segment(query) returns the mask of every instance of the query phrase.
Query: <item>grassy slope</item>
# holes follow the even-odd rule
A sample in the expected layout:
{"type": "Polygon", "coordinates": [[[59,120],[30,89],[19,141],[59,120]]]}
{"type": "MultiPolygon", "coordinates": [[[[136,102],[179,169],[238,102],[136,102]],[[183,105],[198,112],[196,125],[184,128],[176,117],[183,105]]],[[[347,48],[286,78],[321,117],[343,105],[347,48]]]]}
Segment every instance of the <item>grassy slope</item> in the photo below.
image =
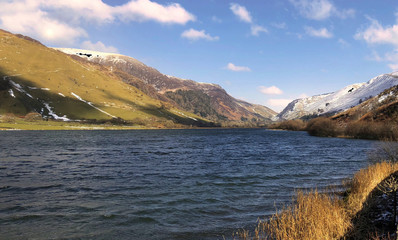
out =
{"type": "Polygon", "coordinates": [[[111,119],[112,117],[77,99],[72,93],[76,94],[86,101],[90,102],[96,107],[114,116],[129,120],[140,119],[147,122],[161,121],[172,121],[190,125],[197,122],[188,117],[200,119],[197,115],[176,109],[150,97],[134,87],[123,82],[115,75],[106,68],[93,64],[78,61],[67,55],[32,41],[25,40],[7,32],[0,31],[0,81],[4,81],[0,87],[0,114],[11,113],[22,116],[33,110],[40,112],[44,108],[44,114],[49,114],[43,104],[47,102],[58,116],[66,116],[71,119],[111,119]],[[5,80],[11,80],[21,85],[25,93],[18,92],[14,85],[8,86],[5,80]],[[13,90],[15,98],[10,95],[9,89],[13,90]],[[32,99],[26,93],[32,95],[32,99]],[[58,94],[62,93],[65,97],[58,94]],[[45,88],[50,90],[40,89],[45,88]]]}

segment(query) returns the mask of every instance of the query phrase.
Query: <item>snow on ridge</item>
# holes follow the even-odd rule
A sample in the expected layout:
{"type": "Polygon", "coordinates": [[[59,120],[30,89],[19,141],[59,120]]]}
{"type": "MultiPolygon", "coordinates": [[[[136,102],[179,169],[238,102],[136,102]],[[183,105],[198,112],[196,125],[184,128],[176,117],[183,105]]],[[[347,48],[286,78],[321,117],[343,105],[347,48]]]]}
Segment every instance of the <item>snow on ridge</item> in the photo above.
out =
{"type": "Polygon", "coordinates": [[[12,89],[8,89],[10,90],[8,91],[11,97],[16,98],[16,95],[15,97],[14,93],[12,89]]]}
{"type": "Polygon", "coordinates": [[[104,57],[109,56],[123,56],[123,55],[115,53],[108,53],[96,51],[80,49],[70,48],[54,48],[52,49],[58,50],[67,54],[74,55],[76,55],[80,53],[85,54],[91,54],[93,57],[96,56],[104,57]]]}
{"type": "Polygon", "coordinates": [[[61,117],[54,113],[52,109],[48,103],[43,103],[45,107],[48,111],[48,114],[54,118],[55,120],[70,121],[70,119],[65,116],[67,115],[65,115],[61,117]]]}
{"type": "Polygon", "coordinates": [[[292,102],[278,115],[279,119],[290,119],[299,118],[308,115],[318,115],[328,113],[341,112],[359,104],[361,102],[369,98],[376,96],[385,90],[398,84],[398,71],[393,73],[380,75],[364,83],[358,83],[349,85],[335,92],[329,94],[313,96],[308,98],[298,99],[292,102]]]}
{"type": "Polygon", "coordinates": [[[112,115],[109,113],[95,106],[90,102],[83,99],[79,96],[76,94],[72,92],[70,93],[79,100],[89,105],[99,111],[113,118],[117,118],[116,116],[112,115]]]}

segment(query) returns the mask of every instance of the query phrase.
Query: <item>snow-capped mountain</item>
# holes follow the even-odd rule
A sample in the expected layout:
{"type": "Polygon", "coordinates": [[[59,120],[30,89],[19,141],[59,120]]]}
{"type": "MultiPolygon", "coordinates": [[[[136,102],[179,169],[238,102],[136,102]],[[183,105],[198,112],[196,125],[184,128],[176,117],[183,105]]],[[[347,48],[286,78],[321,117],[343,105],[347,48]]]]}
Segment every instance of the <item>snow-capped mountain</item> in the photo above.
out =
{"type": "Polygon", "coordinates": [[[294,100],[280,113],[276,116],[280,120],[287,120],[299,118],[306,116],[316,116],[324,114],[331,114],[341,112],[353,107],[368,99],[373,97],[379,94],[385,90],[393,86],[398,85],[398,72],[392,72],[394,73],[380,75],[365,83],[354,84],[347,86],[342,89],[332,93],[324,94],[301,99],[294,100]]]}

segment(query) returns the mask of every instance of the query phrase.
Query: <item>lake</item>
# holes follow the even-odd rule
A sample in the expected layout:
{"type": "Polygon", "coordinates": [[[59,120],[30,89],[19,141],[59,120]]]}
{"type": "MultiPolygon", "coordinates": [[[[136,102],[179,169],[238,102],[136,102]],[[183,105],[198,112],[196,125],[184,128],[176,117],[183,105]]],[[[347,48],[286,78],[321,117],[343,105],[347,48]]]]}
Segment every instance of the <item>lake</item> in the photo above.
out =
{"type": "Polygon", "coordinates": [[[367,154],[377,142],[362,140],[311,137],[305,132],[272,131],[263,129],[202,129],[198,130],[146,130],[124,131],[0,131],[0,239],[217,239],[230,238],[233,232],[241,228],[252,229],[258,218],[263,218],[275,212],[275,208],[290,202],[296,189],[325,188],[330,185],[341,185],[342,181],[367,164],[367,154]]]}

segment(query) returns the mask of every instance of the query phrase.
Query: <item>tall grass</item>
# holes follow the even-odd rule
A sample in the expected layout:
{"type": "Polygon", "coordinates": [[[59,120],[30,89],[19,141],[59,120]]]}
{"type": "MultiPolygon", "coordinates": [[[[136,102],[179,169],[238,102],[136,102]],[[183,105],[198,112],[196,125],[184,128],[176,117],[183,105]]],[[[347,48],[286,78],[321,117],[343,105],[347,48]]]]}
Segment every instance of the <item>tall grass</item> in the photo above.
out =
{"type": "Polygon", "coordinates": [[[284,209],[280,212],[273,215],[269,221],[260,221],[258,225],[255,239],[268,239],[287,240],[310,239],[339,239],[347,230],[350,226],[350,219],[340,200],[335,197],[320,193],[316,191],[313,191],[308,193],[298,192],[296,203],[284,209]]]}
{"type": "MultiPolygon", "coordinates": [[[[363,209],[365,201],[370,197],[370,193],[386,178],[398,170],[398,163],[386,162],[381,162],[369,166],[356,173],[352,179],[345,184],[347,191],[347,196],[343,198],[334,193],[330,194],[319,193],[317,190],[306,193],[300,191],[297,193],[295,202],[276,213],[269,220],[260,220],[252,236],[246,231],[241,232],[239,239],[254,239],[297,240],[314,240],[318,239],[327,240],[348,238],[353,239],[369,239],[370,234],[366,236],[353,234],[353,221],[358,213],[363,209]]],[[[370,226],[360,226],[365,229],[370,226]]],[[[372,234],[377,237],[377,232],[372,234]]]]}

